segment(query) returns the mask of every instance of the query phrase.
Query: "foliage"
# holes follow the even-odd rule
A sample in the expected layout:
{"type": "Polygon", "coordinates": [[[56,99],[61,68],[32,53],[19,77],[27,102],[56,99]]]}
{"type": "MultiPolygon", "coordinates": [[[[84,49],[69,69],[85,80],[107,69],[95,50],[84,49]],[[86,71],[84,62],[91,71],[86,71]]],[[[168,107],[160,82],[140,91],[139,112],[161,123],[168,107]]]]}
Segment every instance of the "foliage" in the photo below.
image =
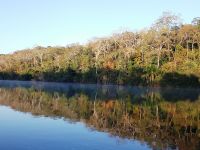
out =
{"type": "Polygon", "coordinates": [[[96,39],[90,42],[85,45],[73,44],[66,47],[37,47],[16,52],[12,54],[4,55],[0,55],[0,79],[34,80],[51,81],[66,82],[97,83],[110,84],[108,83],[120,84],[143,85],[158,85],[162,83],[162,85],[172,85],[171,82],[176,86],[199,86],[200,80],[200,38],[199,17],[193,19],[192,24],[181,24],[179,17],[170,13],[165,12],[153,25],[150,29],[138,32],[131,32],[127,31],[119,34],[114,34],[109,37],[96,39]],[[194,81],[191,81],[190,84],[184,84],[188,78],[185,76],[193,76],[194,81]],[[180,80],[174,80],[175,74],[176,76],[183,75],[180,80]],[[169,75],[173,73],[173,77],[169,75]]]}

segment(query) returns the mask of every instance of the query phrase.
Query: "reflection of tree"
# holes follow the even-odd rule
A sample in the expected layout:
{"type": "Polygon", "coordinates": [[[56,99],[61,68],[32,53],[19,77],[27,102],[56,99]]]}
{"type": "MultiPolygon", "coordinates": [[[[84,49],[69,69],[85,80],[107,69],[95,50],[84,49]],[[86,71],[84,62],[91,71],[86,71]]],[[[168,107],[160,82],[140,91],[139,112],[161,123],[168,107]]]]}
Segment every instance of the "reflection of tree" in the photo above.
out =
{"type": "Polygon", "coordinates": [[[23,88],[15,88],[11,89],[5,88],[0,88],[0,104],[4,105],[8,105],[17,110],[25,112],[30,112],[34,115],[41,115],[55,117],[62,117],[71,119],[77,121],[83,121],[89,126],[101,131],[105,131],[111,134],[126,138],[135,139],[147,142],[152,147],[164,149],[168,148],[172,148],[176,146],[180,149],[187,149],[189,145],[190,149],[196,149],[199,147],[200,135],[200,99],[193,102],[189,101],[182,101],[174,102],[164,101],[159,94],[157,94],[150,92],[142,96],[142,99],[134,102],[130,96],[125,96],[124,98],[116,99],[105,99],[107,100],[98,99],[97,95],[95,96],[95,100],[93,100],[83,92],[75,93],[69,97],[64,93],[52,92],[47,92],[30,88],[27,89],[23,88]]]}

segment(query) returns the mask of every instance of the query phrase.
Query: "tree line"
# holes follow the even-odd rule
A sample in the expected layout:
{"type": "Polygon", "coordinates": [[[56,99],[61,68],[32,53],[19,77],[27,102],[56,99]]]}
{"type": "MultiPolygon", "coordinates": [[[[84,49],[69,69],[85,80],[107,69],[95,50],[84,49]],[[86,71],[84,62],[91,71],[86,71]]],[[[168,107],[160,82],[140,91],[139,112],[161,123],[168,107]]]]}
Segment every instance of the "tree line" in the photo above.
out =
{"type": "Polygon", "coordinates": [[[114,34],[108,37],[96,38],[84,45],[76,44],[72,44],[65,47],[44,47],[38,46],[32,49],[28,49],[15,52],[12,54],[0,55],[0,79],[34,80],[47,81],[70,82],[93,83],[99,83],[108,84],[112,83],[117,84],[146,85],[159,85],[182,86],[200,86],[200,17],[194,18],[190,24],[183,24],[180,17],[168,12],[164,12],[153,24],[150,28],[134,32],[126,31],[114,34]]]}

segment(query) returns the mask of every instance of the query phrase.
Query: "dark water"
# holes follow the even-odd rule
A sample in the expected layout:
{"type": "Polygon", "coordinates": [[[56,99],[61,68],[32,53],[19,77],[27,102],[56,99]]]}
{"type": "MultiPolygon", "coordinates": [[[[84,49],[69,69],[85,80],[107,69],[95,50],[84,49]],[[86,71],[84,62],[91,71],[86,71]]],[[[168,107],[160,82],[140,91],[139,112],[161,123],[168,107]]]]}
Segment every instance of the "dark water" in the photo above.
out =
{"type": "Polygon", "coordinates": [[[118,86],[110,86],[74,84],[45,83],[39,82],[2,81],[1,81],[0,82],[0,149],[5,150],[9,149],[26,150],[78,150],[106,150],[163,149],[200,150],[200,89],[161,88],[128,87],[118,86]]]}

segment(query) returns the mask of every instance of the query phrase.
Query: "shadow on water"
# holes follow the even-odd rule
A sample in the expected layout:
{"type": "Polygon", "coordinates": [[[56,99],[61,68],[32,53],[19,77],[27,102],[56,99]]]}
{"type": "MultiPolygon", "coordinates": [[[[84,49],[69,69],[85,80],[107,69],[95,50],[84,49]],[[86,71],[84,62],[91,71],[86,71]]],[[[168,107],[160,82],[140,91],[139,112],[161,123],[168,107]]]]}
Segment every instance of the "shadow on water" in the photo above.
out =
{"type": "Polygon", "coordinates": [[[154,67],[146,68],[139,67],[135,67],[129,70],[125,71],[121,71],[114,69],[104,68],[100,68],[96,70],[96,68],[89,68],[88,71],[84,72],[78,71],[80,70],[75,70],[69,67],[70,68],[68,68],[64,70],[58,70],[54,69],[42,72],[34,71],[33,70],[29,73],[19,74],[15,72],[11,71],[12,72],[0,72],[0,80],[18,80],[29,81],[33,80],[37,81],[58,82],[62,82],[85,83],[89,83],[112,84],[124,85],[148,86],[158,86],[156,85],[164,86],[168,86],[189,87],[199,87],[200,89],[200,77],[196,75],[192,74],[181,74],[176,72],[172,72],[164,73],[162,72],[158,69],[154,67]]]}
{"type": "Polygon", "coordinates": [[[193,75],[180,74],[175,72],[170,72],[172,73],[165,73],[162,78],[161,83],[161,85],[176,86],[176,85],[180,86],[184,86],[189,87],[191,84],[194,87],[199,87],[200,83],[200,79],[197,76],[193,75]]]}
{"type": "Polygon", "coordinates": [[[156,149],[188,149],[189,146],[191,150],[199,149],[200,145],[200,89],[162,88],[129,87],[122,86],[106,85],[80,84],[65,84],[55,83],[33,82],[9,81],[0,81],[0,104],[3,105],[10,106],[14,109],[24,112],[30,112],[34,115],[42,115],[50,117],[60,117],[73,120],[74,121],[82,121],[90,127],[100,131],[106,131],[112,135],[119,136],[123,138],[135,139],[147,142],[150,147],[156,149]]]}

